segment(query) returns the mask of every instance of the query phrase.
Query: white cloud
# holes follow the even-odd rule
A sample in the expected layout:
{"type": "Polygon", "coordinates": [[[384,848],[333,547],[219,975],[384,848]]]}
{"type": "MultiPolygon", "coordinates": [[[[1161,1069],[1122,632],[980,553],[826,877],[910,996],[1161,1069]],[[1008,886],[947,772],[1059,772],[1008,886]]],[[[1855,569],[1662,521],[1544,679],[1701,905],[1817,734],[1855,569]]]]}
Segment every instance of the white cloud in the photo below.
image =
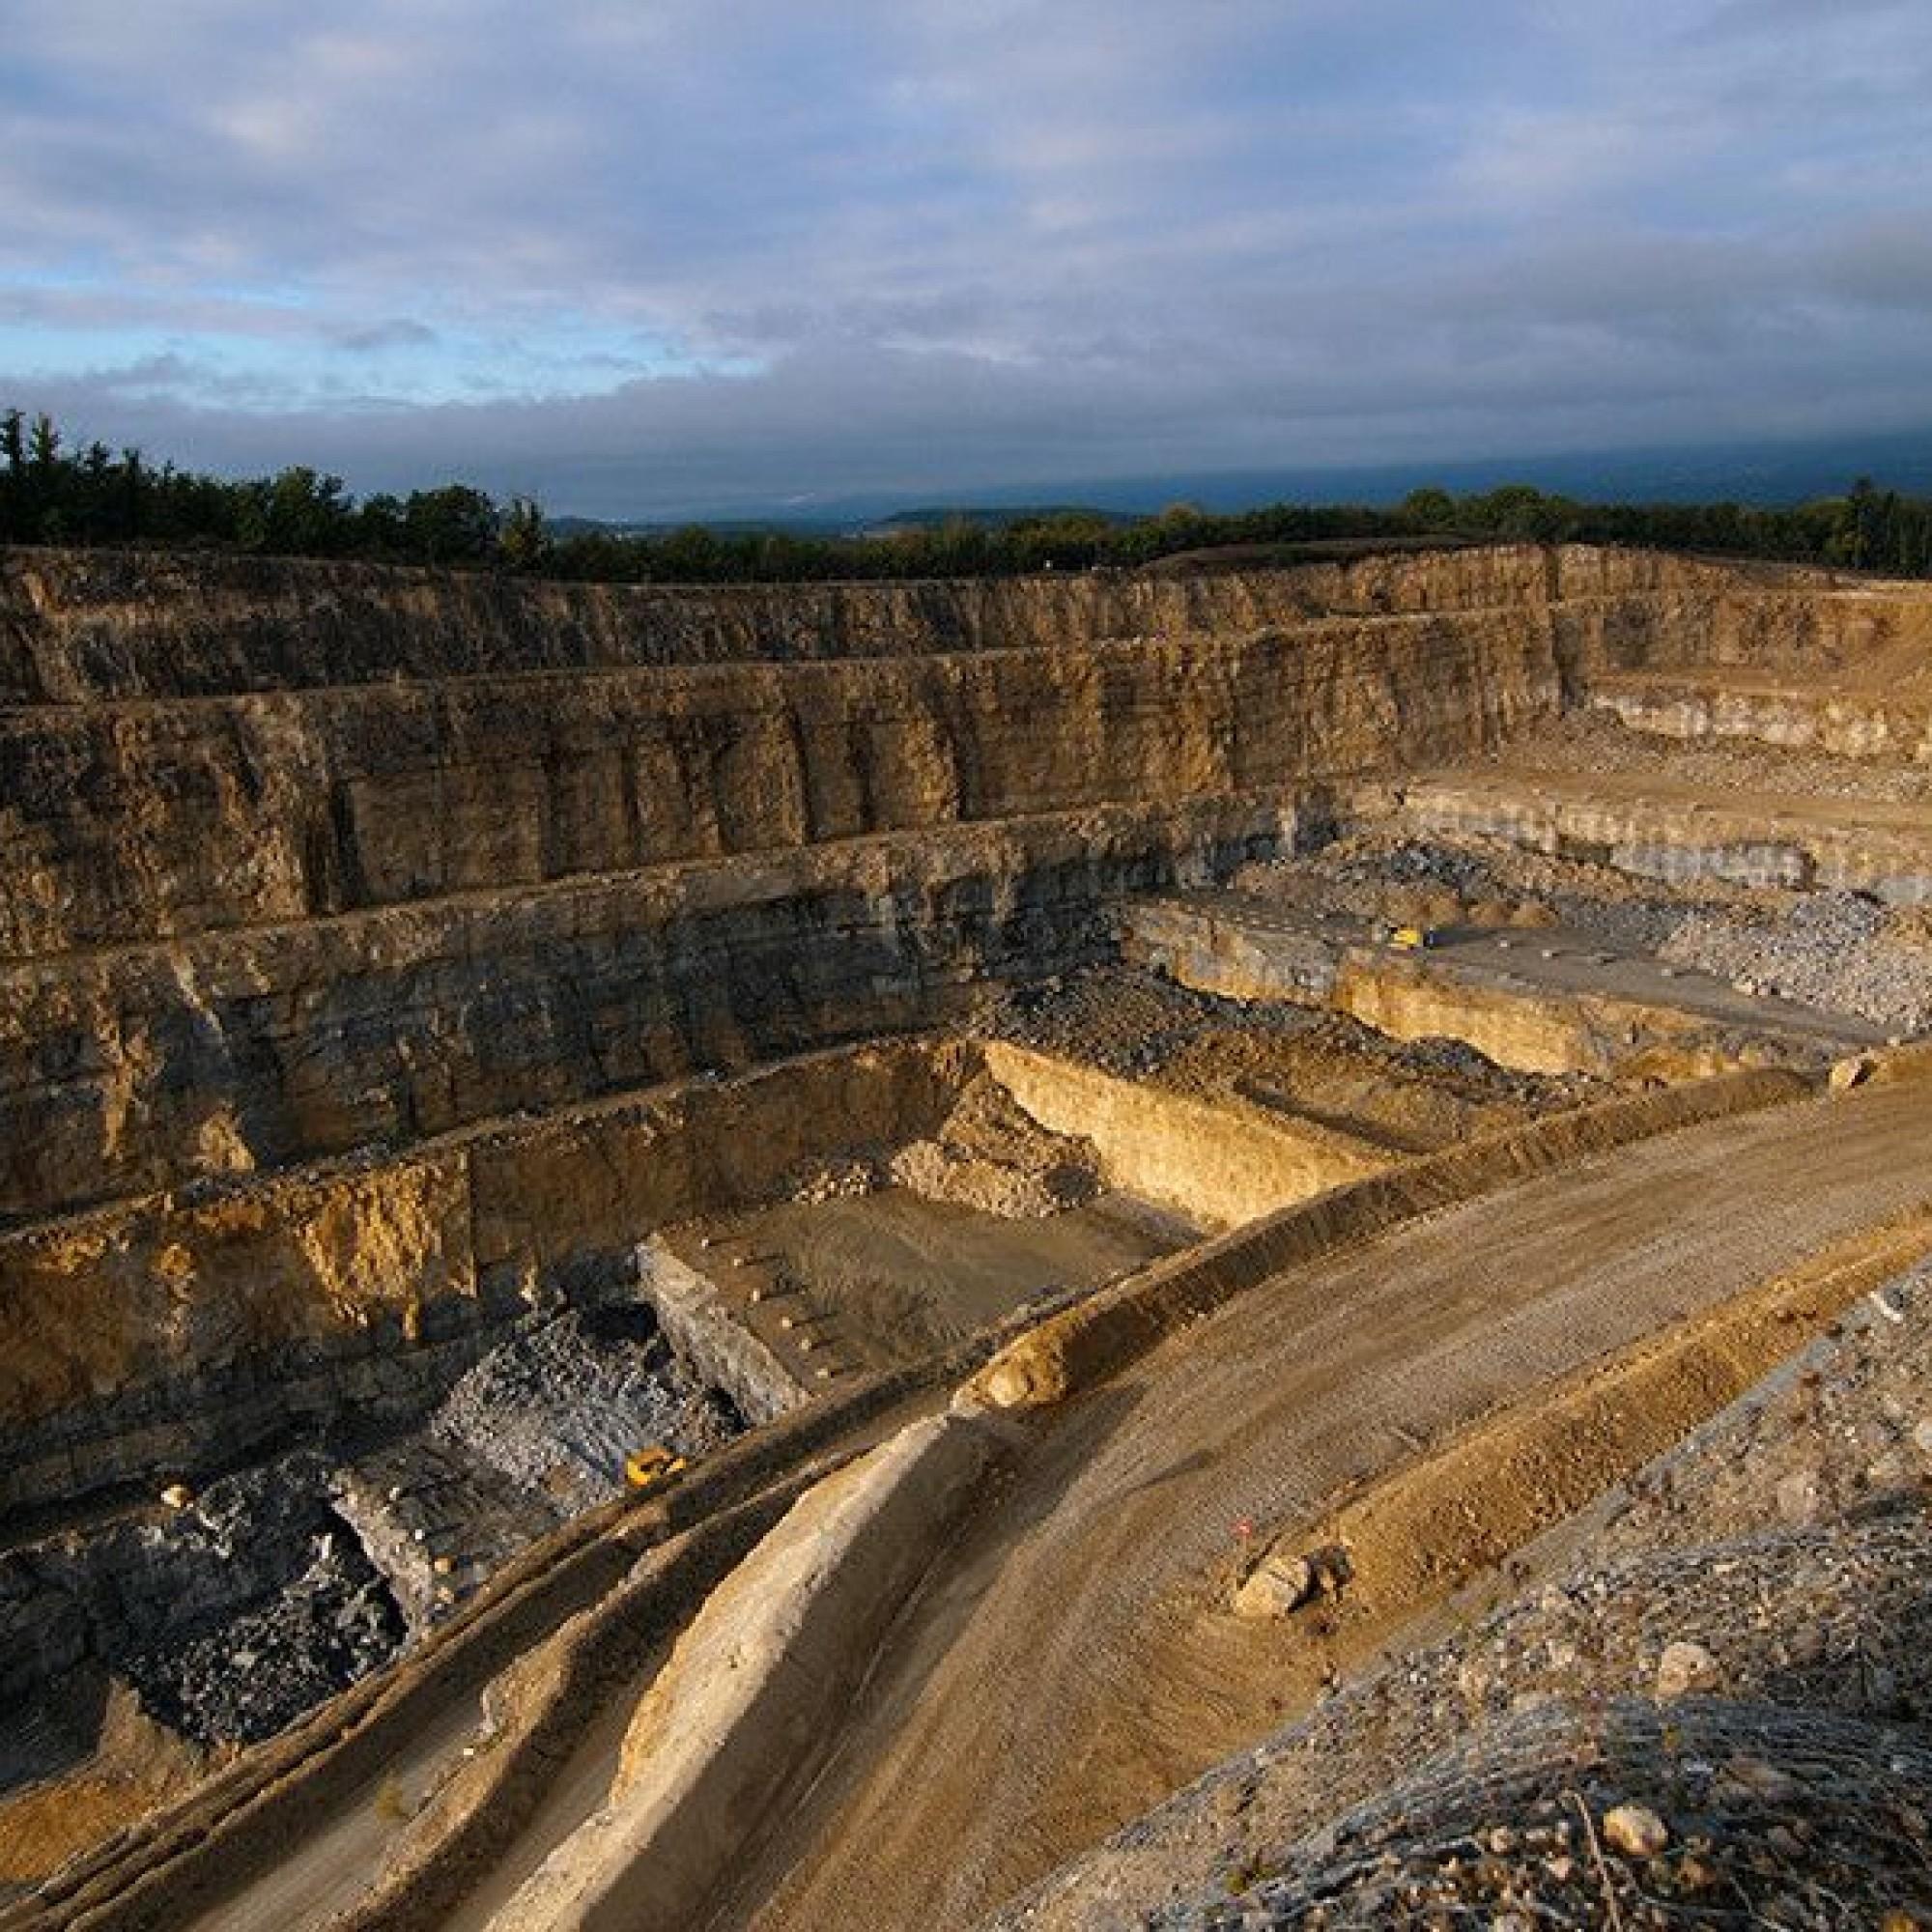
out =
{"type": "Polygon", "coordinates": [[[823,486],[1120,469],[1169,457],[1189,467],[1604,439],[1932,411],[1924,178],[1932,154],[1932,54],[1917,5],[1497,3],[1475,11],[1399,0],[1201,0],[1194,8],[1124,8],[1116,0],[855,0],[839,8],[591,0],[551,11],[496,0],[337,0],[325,16],[255,0],[9,0],[0,115],[0,387],[63,397],[118,440],[136,431],[199,461],[296,460],[305,437],[351,476],[639,462],[640,476],[754,492],[776,477],[823,486]]]}

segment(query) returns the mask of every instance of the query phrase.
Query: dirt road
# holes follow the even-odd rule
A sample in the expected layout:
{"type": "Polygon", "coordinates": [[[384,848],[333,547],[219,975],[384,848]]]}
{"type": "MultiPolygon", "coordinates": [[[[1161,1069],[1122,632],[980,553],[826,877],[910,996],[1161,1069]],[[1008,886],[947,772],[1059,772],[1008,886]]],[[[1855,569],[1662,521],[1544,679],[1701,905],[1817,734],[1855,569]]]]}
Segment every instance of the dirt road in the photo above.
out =
{"type": "Polygon", "coordinates": [[[1231,1559],[1235,1520],[1251,1517],[1263,1532],[1312,1518],[1325,1499],[1525,1390],[1790,1267],[1816,1250],[1932,1195],[1932,1084],[1916,1082],[1712,1123],[1599,1157],[1421,1222],[1331,1263],[1287,1273],[1170,1342],[1113,1385],[1073,1406],[1021,1454],[907,1618],[816,1785],[760,1843],[714,1922],[779,1932],[967,1923],[1240,1744],[1273,1728],[1285,1646],[1307,1640],[1290,1625],[1245,1627],[1219,1613],[1211,1589],[1231,1559]]]}

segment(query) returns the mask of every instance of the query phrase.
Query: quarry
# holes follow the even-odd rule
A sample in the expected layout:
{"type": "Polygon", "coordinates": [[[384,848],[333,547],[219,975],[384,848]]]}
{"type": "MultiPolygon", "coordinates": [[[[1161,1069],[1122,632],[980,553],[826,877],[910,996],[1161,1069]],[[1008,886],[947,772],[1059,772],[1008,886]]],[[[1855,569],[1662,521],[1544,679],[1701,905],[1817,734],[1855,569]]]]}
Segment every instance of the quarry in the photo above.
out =
{"type": "Polygon", "coordinates": [[[0,1928],[554,1928],[1932,1924],[1932,584],[1632,550],[1507,544],[938,582],[617,587],[213,554],[0,550],[0,1928]]]}

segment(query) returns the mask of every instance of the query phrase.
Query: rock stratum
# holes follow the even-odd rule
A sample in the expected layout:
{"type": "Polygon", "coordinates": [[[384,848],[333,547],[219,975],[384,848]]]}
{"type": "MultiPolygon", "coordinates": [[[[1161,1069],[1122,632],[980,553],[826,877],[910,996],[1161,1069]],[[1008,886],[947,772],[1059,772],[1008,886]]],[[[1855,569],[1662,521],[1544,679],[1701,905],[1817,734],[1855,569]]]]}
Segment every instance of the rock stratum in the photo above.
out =
{"type": "MultiPolygon", "coordinates": [[[[615,588],[257,558],[0,553],[0,1710],[17,1716],[0,1760],[0,1923],[516,1923],[517,1896],[593,1897],[612,1924],[657,1881],[591,1867],[595,1847],[656,1842],[624,1804],[655,1776],[635,1724],[619,1776],[595,1711],[709,1709],[700,1643],[650,1702],[663,1653],[703,1613],[724,1647],[761,1540],[828,1507],[812,1485],[953,1399],[999,1446],[946,1515],[912,1530],[861,1656],[813,1656],[830,1695],[743,1696],[743,1712],[810,1709],[812,1721],[733,1722],[729,1760],[769,1817],[756,1835],[708,1810],[705,1749],[676,1737],[679,1817],[708,1849],[670,1888],[695,1923],[816,1926],[841,1896],[883,1924],[990,1914],[1364,1662],[1367,1644],[1314,1579],[1384,1574],[1387,1550],[1296,1556],[1299,1601],[1231,1636],[1213,1549],[1161,1515],[1179,1501],[1293,1542],[1315,1520],[1374,1521],[1376,1489],[1512,1405],[1733,1308],[1866,1229],[1890,1261],[1923,1196],[1906,1151],[1924,1125],[1909,1035],[1932,1012],[1932,588],[1645,553],[1524,544],[1271,568],[899,584],[615,588]],[[1040,1700],[1094,1742],[1068,1774],[1016,1717],[998,1802],[895,1787],[955,1721],[930,1700],[1011,1649],[1120,1674],[1108,1691],[1040,1700]],[[1735,1261],[1688,1207],[1684,1284],[1596,1166],[1662,1200],[1656,1145],[1724,1173],[1768,1217],[1735,1261]],[[1471,1284],[1400,1272],[1413,1226],[1449,1214],[1527,1258],[1486,1326],[1471,1284]],[[1320,1440],[1285,1435],[1264,1406],[1304,1350],[1350,1390],[1320,1440]],[[624,1501],[623,1455],[651,1437],[699,1459],[668,1503],[624,1501]],[[1821,1162],[1814,1199],[1783,1200],[1827,1115],[1879,1166],[1821,1162]],[[1410,1354],[1324,1342],[1322,1283],[1410,1354]],[[951,1862],[892,1878],[887,1797],[951,1862]],[[225,1658],[290,1662],[280,1696],[243,1695],[225,1658]],[[1163,1547],[1158,1563],[1093,1535],[1116,1515],[1163,1547]],[[1302,1456],[1329,1487],[1284,1485],[1265,1456],[1302,1456]],[[541,1764],[581,1796],[544,1801],[541,1764]]],[[[1100,1855],[1038,1896],[1083,1925],[1145,1908],[1218,1923],[1188,1885],[1100,1855]]],[[[1645,1401],[1654,1455],[1776,1361],[1759,1324],[1645,1401]]],[[[1493,1562],[1635,1466],[1621,1436],[1579,1478],[1527,1491],[1493,1562]]],[[[1287,1924],[1348,1889],[1270,1855],[1243,1908],[1287,1924]]],[[[1470,1581],[1466,1549],[1366,1618],[1379,1643],[1470,1581]]],[[[1802,1345],[1830,1297],[1776,1318],[1802,1345]]],[[[833,1564],[828,1602],[867,1587],[833,1564]]]]}

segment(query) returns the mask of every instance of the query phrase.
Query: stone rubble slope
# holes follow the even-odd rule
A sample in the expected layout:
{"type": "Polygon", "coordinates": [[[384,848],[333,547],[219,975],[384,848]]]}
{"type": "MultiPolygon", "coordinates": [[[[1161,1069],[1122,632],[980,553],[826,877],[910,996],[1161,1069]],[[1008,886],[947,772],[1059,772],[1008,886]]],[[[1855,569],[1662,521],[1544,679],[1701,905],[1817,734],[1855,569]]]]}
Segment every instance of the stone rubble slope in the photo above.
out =
{"type": "Polygon", "coordinates": [[[1900,1035],[1932,1027],[1932,928],[1923,906],[1889,906],[1868,893],[1847,889],[1801,891],[1741,886],[1711,878],[1668,887],[1592,861],[1533,852],[1479,836],[1416,838],[1382,831],[1350,834],[1311,856],[1245,867],[1236,883],[1254,896],[1359,919],[1429,924],[1552,923],[1589,933],[1616,949],[1652,953],[1676,967],[1707,973],[1751,991],[1862,1019],[1900,1035]]]}
{"type": "Polygon", "coordinates": [[[1694,913],[1685,919],[1662,950],[1662,958],[1707,972],[1760,992],[1852,1013],[1905,1035],[1932,1027],[1932,949],[1922,909],[1889,910],[1869,896],[1850,891],[1806,895],[1781,909],[1727,914],[1694,913]]]}
{"type": "Polygon", "coordinates": [[[1092,1200],[1100,1189],[1099,1159],[1090,1141],[1049,1130],[1032,1119],[992,1076],[982,1073],[971,1080],[934,1136],[911,1143],[894,1155],[890,1169],[894,1181],[930,1199],[951,1202],[1008,1219],[1043,1219],[1092,1200]]]}
{"type": "Polygon", "coordinates": [[[720,1403],[660,1341],[648,1336],[649,1319],[644,1310],[611,1307],[592,1311],[569,1310],[496,1349],[457,1382],[430,1421],[429,1433],[442,1442],[469,1452],[524,1489],[580,1509],[623,1493],[625,1458],[652,1443],[691,1456],[718,1447],[733,1431],[720,1403]]]}
{"type": "Polygon", "coordinates": [[[1469,1925],[1911,1927],[1932,1910],[1932,1270],[1922,1264],[1766,1384],[1645,1471],[1580,1532],[1581,1550],[1556,1581],[1485,1617],[1458,1635],[1351,1682],[1262,1747],[1229,1762],[1040,1886],[993,1922],[1005,1928],[1469,1925]],[[1652,1814],[1666,1836],[1652,1856],[1617,1852],[1605,1825],[1620,1806],[1652,1814]]]}

